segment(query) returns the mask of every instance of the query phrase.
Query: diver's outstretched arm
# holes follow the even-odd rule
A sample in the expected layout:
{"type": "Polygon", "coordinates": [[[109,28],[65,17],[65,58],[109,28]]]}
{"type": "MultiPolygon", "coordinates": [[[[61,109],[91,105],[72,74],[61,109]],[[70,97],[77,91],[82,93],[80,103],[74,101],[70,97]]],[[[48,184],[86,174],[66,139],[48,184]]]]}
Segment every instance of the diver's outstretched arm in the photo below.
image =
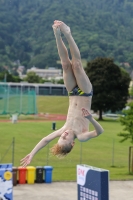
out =
{"type": "Polygon", "coordinates": [[[101,125],[95,120],[87,109],[83,108],[82,107],[82,112],[83,116],[89,120],[92,124],[94,126],[95,130],[93,131],[88,132],[88,131],[83,133],[82,135],[81,133],[78,139],[83,142],[84,142],[90,139],[98,136],[102,133],[103,133],[104,130],[103,129],[101,125]]]}
{"type": "Polygon", "coordinates": [[[84,117],[86,118],[91,122],[95,129],[97,134],[98,135],[102,133],[104,131],[101,125],[95,120],[87,109],[83,108],[82,107],[82,112],[84,117]]]}
{"type": "Polygon", "coordinates": [[[30,164],[31,161],[34,156],[38,151],[44,147],[51,141],[57,137],[61,137],[60,136],[65,130],[65,126],[62,127],[62,128],[56,131],[55,131],[42,139],[34,148],[27,156],[22,159],[21,160],[21,164],[24,168],[25,167],[29,164],[30,164]]]}

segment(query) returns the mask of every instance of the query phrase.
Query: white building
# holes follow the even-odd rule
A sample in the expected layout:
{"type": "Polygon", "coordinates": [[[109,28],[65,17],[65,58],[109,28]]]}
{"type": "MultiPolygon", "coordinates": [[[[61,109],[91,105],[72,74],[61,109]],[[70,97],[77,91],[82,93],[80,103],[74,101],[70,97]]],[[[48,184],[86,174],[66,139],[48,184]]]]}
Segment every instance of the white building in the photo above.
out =
{"type": "Polygon", "coordinates": [[[61,80],[62,78],[62,70],[60,69],[53,68],[43,69],[39,69],[35,67],[31,67],[33,68],[27,70],[27,74],[29,72],[35,72],[36,74],[37,75],[42,78],[47,79],[51,79],[51,78],[55,79],[56,77],[60,77],[61,80]]]}

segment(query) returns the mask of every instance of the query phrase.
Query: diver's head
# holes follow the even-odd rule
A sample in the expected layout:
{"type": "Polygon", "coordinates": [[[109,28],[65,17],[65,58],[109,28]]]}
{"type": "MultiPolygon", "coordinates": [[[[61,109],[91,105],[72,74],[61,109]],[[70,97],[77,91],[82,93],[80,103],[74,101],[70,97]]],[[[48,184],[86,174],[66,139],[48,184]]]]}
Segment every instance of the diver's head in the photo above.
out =
{"type": "Polygon", "coordinates": [[[72,130],[68,130],[64,132],[60,137],[57,143],[57,144],[54,145],[51,149],[52,154],[57,156],[58,157],[63,157],[67,155],[72,149],[74,145],[74,138],[75,138],[74,134],[72,130]]]}

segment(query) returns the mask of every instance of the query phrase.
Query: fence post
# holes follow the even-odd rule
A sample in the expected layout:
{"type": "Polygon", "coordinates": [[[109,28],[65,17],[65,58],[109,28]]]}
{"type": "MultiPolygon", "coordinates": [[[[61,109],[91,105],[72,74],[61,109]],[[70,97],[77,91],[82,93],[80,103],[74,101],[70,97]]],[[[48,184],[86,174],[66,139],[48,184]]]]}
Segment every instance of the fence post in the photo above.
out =
{"type": "Polygon", "coordinates": [[[47,153],[46,164],[48,167],[49,159],[49,143],[47,146],[47,153]]]}
{"type": "Polygon", "coordinates": [[[82,142],[80,142],[80,164],[82,164],[82,142]]]}
{"type": "Polygon", "coordinates": [[[114,167],[114,152],[115,140],[113,139],[112,154],[112,167],[114,167]]]}
{"type": "Polygon", "coordinates": [[[129,171],[129,175],[130,173],[130,165],[131,161],[130,163],[131,153],[131,147],[129,147],[129,165],[128,163],[129,171]]]}
{"type": "Polygon", "coordinates": [[[12,147],[12,164],[14,167],[14,154],[15,150],[14,152],[15,148],[15,138],[13,136],[12,147]]]}
{"type": "Polygon", "coordinates": [[[6,151],[3,156],[1,156],[0,160],[0,164],[5,157],[11,147],[13,147],[12,152],[12,160],[14,163],[14,152],[13,148],[14,150],[13,144],[13,140],[10,145],[9,146],[9,147],[6,151]]]}

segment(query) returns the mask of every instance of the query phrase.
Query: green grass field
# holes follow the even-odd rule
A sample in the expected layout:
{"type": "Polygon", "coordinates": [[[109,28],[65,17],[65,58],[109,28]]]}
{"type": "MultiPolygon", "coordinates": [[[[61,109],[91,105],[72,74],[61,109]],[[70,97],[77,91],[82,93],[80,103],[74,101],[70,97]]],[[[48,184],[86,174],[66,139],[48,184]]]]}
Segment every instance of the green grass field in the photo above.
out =
{"type": "Polygon", "coordinates": [[[37,102],[38,112],[41,113],[41,112],[44,113],[52,113],[63,114],[67,114],[68,105],[69,101],[68,96],[62,96],[64,97],[56,96],[45,96],[47,97],[42,96],[38,96],[37,98],[37,102]]]}
{"type": "MultiPolygon", "coordinates": [[[[118,120],[105,120],[100,122],[104,129],[104,133],[99,137],[93,139],[87,142],[83,143],[78,142],[77,139],[73,150],[67,157],[63,159],[59,159],[49,154],[49,149],[57,140],[53,141],[46,147],[36,154],[31,164],[33,166],[41,166],[50,165],[54,167],[53,174],[53,181],[76,180],[76,164],[85,164],[107,169],[110,171],[110,180],[122,180],[133,179],[133,175],[128,175],[128,150],[131,145],[128,141],[121,143],[119,142],[121,138],[116,135],[123,129],[118,120]]],[[[51,128],[52,126],[52,122],[42,122],[32,116],[20,116],[20,118],[29,119],[33,119],[32,122],[28,122],[28,120],[14,124],[10,122],[0,122],[0,161],[3,156],[7,150],[12,141],[13,137],[15,138],[15,166],[20,166],[20,159],[27,155],[39,141],[41,139],[48,134],[52,132],[51,128]]],[[[68,106],[68,97],[50,96],[37,96],[38,113],[51,113],[66,114],[68,106]]],[[[6,156],[1,162],[8,163],[12,162],[12,149],[10,149],[6,156]]],[[[65,123],[62,121],[57,121],[57,129],[61,127],[65,123]]],[[[9,119],[9,116],[0,116],[1,120],[3,118],[9,119]]],[[[91,125],[89,129],[94,129],[91,125]]]]}
{"type": "MultiPolygon", "coordinates": [[[[105,131],[102,135],[87,142],[81,143],[76,140],[75,146],[71,153],[64,159],[59,159],[48,154],[48,149],[57,141],[52,141],[49,145],[36,154],[31,164],[33,166],[41,166],[50,165],[54,167],[53,174],[53,181],[61,181],[66,180],[64,181],[76,180],[76,164],[85,164],[110,170],[110,180],[122,180],[133,179],[133,175],[128,175],[128,149],[131,144],[127,141],[121,144],[119,141],[121,138],[116,135],[122,130],[122,128],[119,122],[114,120],[105,120],[102,122],[100,122],[103,127],[105,131]],[[113,154],[113,140],[114,142],[114,157],[113,154]],[[115,165],[112,167],[110,166],[115,165]]],[[[47,134],[51,133],[52,122],[35,122],[34,119],[32,123],[27,121],[23,122],[18,122],[17,124],[13,124],[10,122],[0,122],[0,158],[3,156],[12,141],[12,138],[15,137],[15,166],[20,166],[20,159],[27,155],[37,143],[42,138],[47,134]]],[[[12,153],[11,148],[10,150],[1,163],[8,163],[12,162],[12,153]]],[[[63,120],[56,123],[58,129],[64,124],[63,120]]],[[[93,129],[92,125],[89,129],[93,129]]]]}

